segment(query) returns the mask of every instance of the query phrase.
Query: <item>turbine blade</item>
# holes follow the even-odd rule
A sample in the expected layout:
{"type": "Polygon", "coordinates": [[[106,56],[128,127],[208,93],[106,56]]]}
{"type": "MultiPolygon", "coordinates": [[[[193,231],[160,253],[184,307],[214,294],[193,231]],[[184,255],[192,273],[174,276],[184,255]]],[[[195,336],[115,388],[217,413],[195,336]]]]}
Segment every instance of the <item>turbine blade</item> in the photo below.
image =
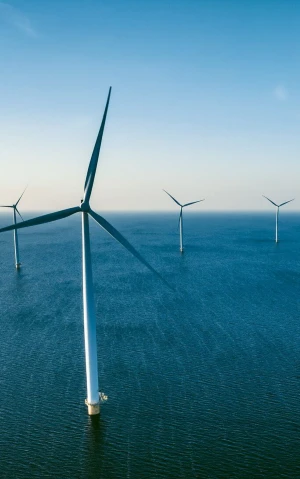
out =
{"type": "Polygon", "coordinates": [[[206,199],[201,199],[203,200],[200,200],[188,203],[183,205],[183,207],[191,205],[197,203],[204,201],[206,199]]]}
{"type": "Polygon", "coordinates": [[[57,212],[44,215],[43,215],[39,217],[24,221],[23,223],[18,223],[15,225],[13,225],[6,227],[0,229],[0,233],[3,232],[11,230],[23,228],[31,226],[34,226],[58,220],[72,215],[77,212],[81,211],[80,207],[73,207],[75,208],[71,208],[63,210],[57,212]]]}
{"type": "Polygon", "coordinates": [[[117,241],[123,246],[134,256],[153,273],[161,280],[171,289],[174,290],[161,275],[153,268],[121,234],[106,220],[92,210],[90,210],[89,213],[96,222],[106,231],[117,241]]]}
{"type": "Polygon", "coordinates": [[[14,208],[13,207],[12,205],[0,205],[0,207],[10,208],[14,208]]]}
{"type": "Polygon", "coordinates": [[[279,207],[280,207],[292,201],[294,201],[294,199],[287,201],[279,205],[279,207]]]}
{"type": "Polygon", "coordinates": [[[27,185],[24,190],[20,197],[16,203],[16,207],[20,201],[28,186],[29,185],[27,185]]]}
{"type": "Polygon", "coordinates": [[[270,202],[277,207],[280,206],[278,205],[271,200],[267,197],[263,195],[262,196],[268,200],[270,202]]]}
{"type": "Polygon", "coordinates": [[[106,104],[101,124],[96,141],[92,155],[90,161],[84,186],[84,195],[83,202],[89,202],[93,186],[95,176],[97,167],[101,144],[104,130],[106,119],[110,98],[111,92],[111,88],[110,86],[106,104]]]}
{"type": "Polygon", "coordinates": [[[20,213],[16,207],[17,214],[18,213],[22,220],[23,222],[24,220],[21,214],[20,213]]]}
{"type": "Polygon", "coordinates": [[[183,206],[171,195],[165,190],[163,188],[163,191],[171,197],[174,201],[176,203],[181,207],[183,206]]]}

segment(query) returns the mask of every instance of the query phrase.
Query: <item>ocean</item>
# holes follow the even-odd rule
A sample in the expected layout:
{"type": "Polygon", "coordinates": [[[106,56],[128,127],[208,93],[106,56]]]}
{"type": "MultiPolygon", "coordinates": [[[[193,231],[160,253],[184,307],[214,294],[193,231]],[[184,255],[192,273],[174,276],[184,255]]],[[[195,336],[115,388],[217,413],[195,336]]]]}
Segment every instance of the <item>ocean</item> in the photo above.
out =
{"type": "MultiPolygon", "coordinates": [[[[0,234],[0,477],[6,479],[59,478],[148,479],[300,478],[300,313],[300,215],[283,212],[280,216],[279,243],[275,244],[275,209],[266,214],[248,213],[184,213],[184,254],[179,254],[178,213],[111,213],[103,214],[172,285],[176,291],[170,290],[106,233],[91,219],[91,242],[97,322],[97,335],[100,390],[109,397],[98,418],[89,418],[84,402],[86,394],[83,332],[81,270],[81,223],[80,214],[54,223],[21,230],[19,234],[21,270],[15,271],[12,232],[0,234]]],[[[11,224],[11,216],[1,215],[0,226],[11,224]]]]}

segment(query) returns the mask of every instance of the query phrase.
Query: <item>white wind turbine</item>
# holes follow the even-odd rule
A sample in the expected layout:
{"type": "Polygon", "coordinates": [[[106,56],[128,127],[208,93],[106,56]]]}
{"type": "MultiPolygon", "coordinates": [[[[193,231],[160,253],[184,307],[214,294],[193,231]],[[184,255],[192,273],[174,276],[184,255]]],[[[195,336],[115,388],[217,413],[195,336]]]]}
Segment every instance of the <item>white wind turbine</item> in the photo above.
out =
{"type": "Polygon", "coordinates": [[[275,241],[277,244],[278,240],[278,226],[279,208],[282,206],[294,200],[295,199],[290,200],[278,205],[270,199],[263,195],[261,195],[265,198],[275,206],[276,206],[276,222],[275,237],[275,241]]]}
{"type": "Polygon", "coordinates": [[[89,216],[130,252],[142,263],[147,267],[169,286],[167,282],[163,279],[135,249],[116,229],[101,216],[94,212],[90,207],[90,201],[98,160],[111,92],[110,87],[102,121],[88,168],[84,188],[84,194],[80,206],[75,207],[48,214],[35,218],[7,227],[0,229],[0,232],[42,224],[62,219],[80,212],[82,217],[82,253],[83,283],[83,301],[84,323],[85,356],[86,368],[87,392],[86,404],[88,407],[88,414],[92,415],[99,414],[100,408],[98,381],[97,349],[96,336],[96,320],[93,285],[90,244],[89,221],[89,216]]]}
{"type": "MultiPolygon", "coordinates": [[[[14,245],[15,261],[15,265],[18,270],[21,266],[19,255],[18,234],[15,228],[14,233],[14,245]]],[[[17,207],[27,187],[26,185],[26,187],[18,200],[15,204],[11,205],[0,205],[0,207],[8,208],[12,208],[13,210],[13,217],[14,225],[18,224],[17,223],[16,218],[16,213],[18,213],[22,220],[23,221],[24,221],[17,207]]]]}
{"type": "Polygon", "coordinates": [[[180,252],[183,252],[184,248],[183,247],[183,218],[182,211],[184,207],[195,204],[196,203],[204,201],[204,199],[188,203],[183,205],[181,204],[172,196],[165,190],[163,189],[164,192],[173,199],[174,202],[180,206],[179,224],[180,232],[180,252]]]}

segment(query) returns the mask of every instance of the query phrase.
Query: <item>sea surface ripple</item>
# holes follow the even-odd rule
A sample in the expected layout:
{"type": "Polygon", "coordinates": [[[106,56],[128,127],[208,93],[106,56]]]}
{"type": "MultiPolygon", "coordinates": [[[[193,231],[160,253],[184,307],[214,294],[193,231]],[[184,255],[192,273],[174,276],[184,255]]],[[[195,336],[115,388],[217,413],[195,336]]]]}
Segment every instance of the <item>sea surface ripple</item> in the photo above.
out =
{"type": "MultiPolygon", "coordinates": [[[[0,477],[5,479],[62,478],[148,479],[296,478],[300,477],[299,435],[300,417],[300,314],[300,224],[298,215],[285,213],[280,218],[280,243],[274,243],[275,214],[225,214],[191,213],[184,216],[185,252],[180,256],[176,214],[117,214],[110,213],[105,215],[177,291],[171,291],[91,220],[92,259],[96,302],[100,390],[109,396],[98,419],[88,417],[84,400],[86,395],[83,333],[81,267],[81,224],[79,215],[59,222],[21,230],[19,236],[22,267],[18,273],[14,268],[12,232],[0,235],[0,391],[0,477]]],[[[0,226],[10,224],[10,216],[1,215],[0,226]]]]}

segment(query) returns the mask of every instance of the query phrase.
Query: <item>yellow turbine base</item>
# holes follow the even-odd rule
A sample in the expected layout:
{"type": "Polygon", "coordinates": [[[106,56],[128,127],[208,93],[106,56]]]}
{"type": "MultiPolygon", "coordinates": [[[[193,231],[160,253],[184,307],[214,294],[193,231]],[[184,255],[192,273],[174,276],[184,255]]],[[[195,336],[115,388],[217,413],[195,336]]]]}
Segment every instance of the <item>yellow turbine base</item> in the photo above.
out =
{"type": "Polygon", "coordinates": [[[100,403],[93,404],[89,404],[86,398],[85,403],[88,408],[88,415],[96,415],[100,414],[100,403]]]}

